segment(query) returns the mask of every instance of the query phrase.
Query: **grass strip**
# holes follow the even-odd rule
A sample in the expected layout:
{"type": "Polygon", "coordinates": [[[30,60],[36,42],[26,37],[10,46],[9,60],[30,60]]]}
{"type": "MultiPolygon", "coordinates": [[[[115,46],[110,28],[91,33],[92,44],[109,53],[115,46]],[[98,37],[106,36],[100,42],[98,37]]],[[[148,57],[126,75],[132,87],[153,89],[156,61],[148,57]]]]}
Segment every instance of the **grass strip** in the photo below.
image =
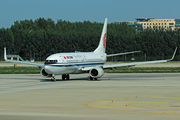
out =
{"type": "MultiPolygon", "coordinates": [[[[172,73],[176,73],[180,72],[180,67],[131,67],[129,71],[126,67],[122,67],[124,68],[118,68],[117,67],[116,72],[112,71],[114,70],[109,69],[105,69],[105,73],[172,73]]],[[[37,67],[0,67],[0,74],[38,74],[40,73],[40,69],[37,67]]]]}
{"type": "Polygon", "coordinates": [[[0,67],[0,74],[39,74],[40,73],[40,69],[37,67],[0,67]]]}

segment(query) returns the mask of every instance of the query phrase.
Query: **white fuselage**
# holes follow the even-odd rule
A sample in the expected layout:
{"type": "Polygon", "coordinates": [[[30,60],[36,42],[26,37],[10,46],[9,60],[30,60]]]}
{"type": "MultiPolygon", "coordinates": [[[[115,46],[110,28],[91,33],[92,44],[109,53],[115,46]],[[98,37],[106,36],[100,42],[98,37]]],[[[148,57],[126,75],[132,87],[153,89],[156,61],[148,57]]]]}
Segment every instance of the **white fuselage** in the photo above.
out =
{"type": "Polygon", "coordinates": [[[85,67],[96,67],[103,66],[106,61],[106,53],[102,53],[86,52],[79,52],[77,53],[60,53],[54,54],[48,57],[45,62],[44,67],[45,71],[49,74],[59,75],[66,74],[81,73],[81,69],[85,67]]]}

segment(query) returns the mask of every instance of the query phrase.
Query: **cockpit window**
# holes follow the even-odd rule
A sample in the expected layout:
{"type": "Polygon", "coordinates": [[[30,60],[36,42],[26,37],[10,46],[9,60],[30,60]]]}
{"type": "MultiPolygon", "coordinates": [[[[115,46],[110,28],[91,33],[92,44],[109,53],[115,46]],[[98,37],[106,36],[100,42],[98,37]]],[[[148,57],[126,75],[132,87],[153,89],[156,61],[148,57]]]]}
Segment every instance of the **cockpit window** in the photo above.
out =
{"type": "Polygon", "coordinates": [[[44,64],[56,64],[57,62],[57,60],[46,60],[44,64]]]}

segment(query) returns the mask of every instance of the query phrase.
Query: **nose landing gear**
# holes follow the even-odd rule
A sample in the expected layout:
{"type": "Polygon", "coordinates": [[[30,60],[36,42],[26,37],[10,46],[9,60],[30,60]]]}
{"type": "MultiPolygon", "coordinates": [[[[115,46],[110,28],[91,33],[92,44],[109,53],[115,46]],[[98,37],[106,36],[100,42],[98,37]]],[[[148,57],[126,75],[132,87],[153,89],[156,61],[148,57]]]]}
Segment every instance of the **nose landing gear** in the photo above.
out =
{"type": "Polygon", "coordinates": [[[55,75],[52,75],[51,82],[55,82],[56,80],[54,76],[55,75]]]}
{"type": "Polygon", "coordinates": [[[53,76],[51,79],[51,82],[55,82],[56,80],[53,76]]]}
{"type": "MultiPolygon", "coordinates": [[[[62,80],[66,80],[64,79],[68,80],[70,79],[70,78],[69,74],[63,74],[62,76],[62,80]]],[[[51,82],[55,82],[56,80],[54,76],[55,75],[52,75],[51,80],[51,82]]]]}

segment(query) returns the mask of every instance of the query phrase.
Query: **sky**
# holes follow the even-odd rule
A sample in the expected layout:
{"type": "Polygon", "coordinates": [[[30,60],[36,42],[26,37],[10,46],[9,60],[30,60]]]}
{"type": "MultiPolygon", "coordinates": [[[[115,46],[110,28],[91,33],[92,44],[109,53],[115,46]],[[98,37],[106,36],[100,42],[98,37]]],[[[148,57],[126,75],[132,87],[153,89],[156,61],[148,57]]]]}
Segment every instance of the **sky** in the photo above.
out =
{"type": "Polygon", "coordinates": [[[170,18],[175,18],[180,19],[180,0],[0,0],[0,28],[9,28],[13,25],[15,21],[26,20],[24,19],[31,20],[29,19],[35,20],[41,17],[46,19],[51,18],[56,23],[58,19],[60,19],[72,22],[82,22],[84,21],[99,22],[103,23],[105,18],[108,18],[108,23],[112,23],[118,21],[136,21],[135,18],[153,18],[157,19],[170,18]]]}

